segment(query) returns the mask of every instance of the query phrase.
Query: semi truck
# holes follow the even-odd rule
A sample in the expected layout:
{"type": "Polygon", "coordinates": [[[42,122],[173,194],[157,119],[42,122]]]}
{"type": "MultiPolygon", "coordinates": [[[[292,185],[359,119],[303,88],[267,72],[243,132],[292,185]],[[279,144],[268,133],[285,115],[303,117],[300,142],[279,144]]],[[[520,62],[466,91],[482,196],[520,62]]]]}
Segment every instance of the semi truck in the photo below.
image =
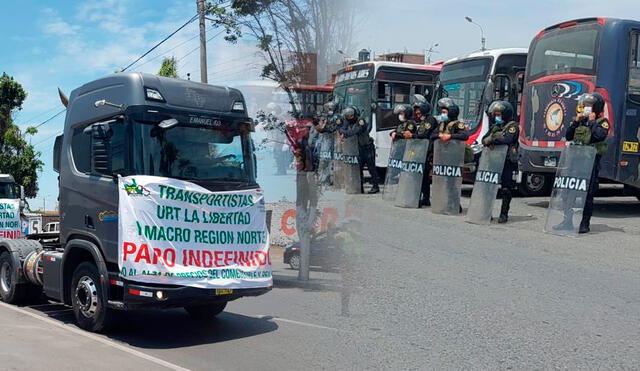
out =
{"type": "Polygon", "coordinates": [[[71,306],[79,327],[94,332],[104,330],[111,322],[115,312],[143,308],[184,308],[190,315],[210,318],[222,312],[228,302],[242,297],[262,295],[271,290],[272,280],[263,285],[219,288],[174,284],[170,279],[162,284],[130,279],[119,265],[119,254],[123,253],[119,241],[119,203],[123,194],[119,187],[119,178],[133,175],[185,181],[212,192],[224,193],[259,189],[255,177],[255,163],[251,143],[252,122],[246,113],[244,97],[239,90],[140,73],[118,73],[86,84],[73,91],[68,98],[61,93],[61,99],[67,108],[63,133],[54,140],[53,167],[58,174],[60,225],[59,240],[53,243],[34,240],[0,240],[0,297],[6,303],[17,303],[32,299],[43,294],[50,300],[71,306]]]}

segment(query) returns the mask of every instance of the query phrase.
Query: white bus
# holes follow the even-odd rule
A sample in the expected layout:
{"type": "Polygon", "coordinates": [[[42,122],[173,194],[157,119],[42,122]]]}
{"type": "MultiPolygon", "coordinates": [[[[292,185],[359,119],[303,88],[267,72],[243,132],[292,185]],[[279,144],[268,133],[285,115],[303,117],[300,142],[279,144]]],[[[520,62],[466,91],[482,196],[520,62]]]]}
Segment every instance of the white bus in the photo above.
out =
{"type": "Polygon", "coordinates": [[[488,130],[488,118],[485,112],[491,102],[497,99],[509,101],[516,111],[516,122],[519,115],[521,88],[526,65],[527,53],[527,48],[510,48],[506,49],[497,49],[478,52],[449,60],[445,63],[440,74],[435,96],[433,100],[434,106],[441,97],[451,97],[460,108],[460,120],[464,122],[470,133],[468,143],[477,154],[481,149],[481,138],[488,130]]]}
{"type": "Polygon", "coordinates": [[[421,94],[430,100],[434,89],[436,80],[443,63],[427,65],[380,61],[359,62],[340,69],[337,74],[334,89],[334,95],[338,100],[342,108],[353,105],[359,108],[362,117],[372,123],[372,135],[376,146],[376,167],[387,168],[388,159],[391,143],[389,132],[399,124],[397,117],[393,113],[393,109],[396,104],[409,103],[412,94],[421,94]]]}

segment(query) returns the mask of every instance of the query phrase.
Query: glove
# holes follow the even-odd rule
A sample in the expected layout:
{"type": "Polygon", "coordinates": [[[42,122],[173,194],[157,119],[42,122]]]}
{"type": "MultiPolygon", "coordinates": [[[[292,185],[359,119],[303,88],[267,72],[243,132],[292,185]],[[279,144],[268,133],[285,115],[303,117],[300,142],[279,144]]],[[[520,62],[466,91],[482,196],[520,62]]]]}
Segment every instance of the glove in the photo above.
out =
{"type": "Polygon", "coordinates": [[[491,144],[493,140],[491,136],[487,136],[489,137],[485,137],[482,141],[482,143],[485,147],[486,146],[492,145],[491,144]]]}

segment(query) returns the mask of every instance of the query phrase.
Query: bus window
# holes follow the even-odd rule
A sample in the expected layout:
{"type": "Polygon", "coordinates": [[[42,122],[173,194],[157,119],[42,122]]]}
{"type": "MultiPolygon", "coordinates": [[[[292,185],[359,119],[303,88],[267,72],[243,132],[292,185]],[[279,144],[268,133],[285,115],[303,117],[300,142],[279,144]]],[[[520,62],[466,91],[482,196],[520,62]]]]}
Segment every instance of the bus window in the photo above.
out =
{"type": "Polygon", "coordinates": [[[381,109],[392,109],[396,104],[409,103],[409,100],[411,88],[410,84],[404,83],[396,83],[380,81],[378,84],[378,104],[381,109]]]}
{"type": "Polygon", "coordinates": [[[433,86],[431,85],[415,85],[413,88],[413,93],[411,94],[419,94],[424,96],[428,102],[431,102],[432,98],[432,94],[433,86]]]}
{"type": "Polygon", "coordinates": [[[532,45],[531,56],[531,60],[528,70],[528,81],[544,76],[549,75],[565,73],[595,74],[595,57],[599,32],[599,25],[588,24],[584,26],[579,26],[554,30],[546,33],[532,45]]]}
{"type": "Polygon", "coordinates": [[[640,36],[640,32],[633,32],[631,38],[629,70],[628,94],[630,98],[636,101],[640,101],[640,36]]]}
{"type": "Polygon", "coordinates": [[[398,119],[393,113],[393,108],[398,104],[406,104],[410,103],[411,84],[407,83],[399,83],[395,82],[379,81],[378,84],[378,92],[377,97],[379,121],[377,123],[377,130],[382,130],[396,127],[399,123],[398,119]]]}

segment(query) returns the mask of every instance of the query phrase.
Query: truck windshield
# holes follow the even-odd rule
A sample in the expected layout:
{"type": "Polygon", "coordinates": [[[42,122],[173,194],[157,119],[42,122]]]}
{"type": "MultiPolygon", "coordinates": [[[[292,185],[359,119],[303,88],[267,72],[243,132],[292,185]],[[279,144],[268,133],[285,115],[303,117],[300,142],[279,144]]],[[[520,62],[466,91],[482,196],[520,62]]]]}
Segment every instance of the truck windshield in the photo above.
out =
{"type": "Polygon", "coordinates": [[[600,28],[596,22],[565,28],[560,28],[549,31],[533,41],[530,50],[530,64],[527,70],[528,81],[545,76],[550,75],[570,73],[595,74],[597,42],[600,28]]]}
{"type": "Polygon", "coordinates": [[[15,199],[19,198],[19,194],[16,188],[15,184],[9,183],[0,183],[0,199],[15,199]]]}
{"type": "Polygon", "coordinates": [[[438,95],[438,99],[447,96],[453,99],[456,104],[460,107],[460,112],[459,119],[465,123],[471,131],[475,130],[481,122],[481,104],[484,90],[492,62],[492,58],[482,58],[478,59],[465,60],[448,64],[443,67],[440,76],[441,88],[438,95]]]}
{"type": "Polygon", "coordinates": [[[248,134],[231,133],[230,131],[206,127],[179,125],[166,129],[162,129],[152,124],[137,123],[133,125],[133,167],[136,174],[160,176],[188,180],[213,181],[217,180],[234,181],[255,181],[252,166],[252,159],[248,134]]]}

